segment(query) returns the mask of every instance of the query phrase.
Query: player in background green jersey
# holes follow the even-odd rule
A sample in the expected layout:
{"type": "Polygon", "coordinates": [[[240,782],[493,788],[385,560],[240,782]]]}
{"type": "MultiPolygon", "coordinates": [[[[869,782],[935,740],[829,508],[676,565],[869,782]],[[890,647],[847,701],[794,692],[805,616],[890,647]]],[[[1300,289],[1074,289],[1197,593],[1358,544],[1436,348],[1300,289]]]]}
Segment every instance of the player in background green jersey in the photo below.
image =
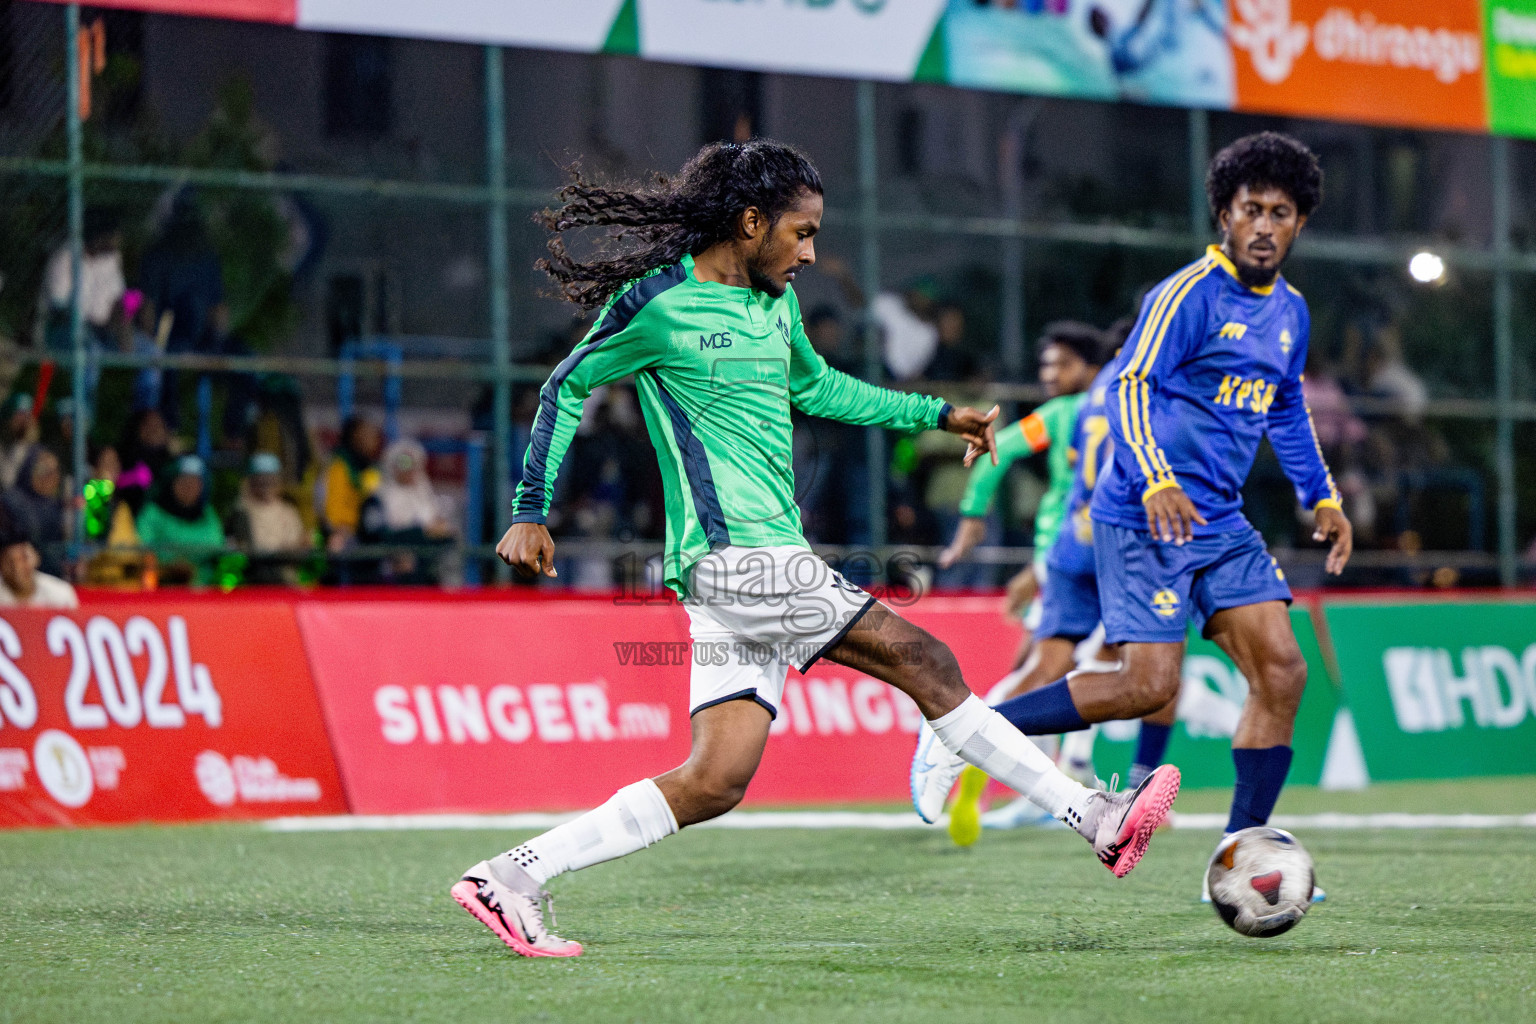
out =
{"type": "MultiPolygon", "coordinates": [[[[1178,769],[1160,769],[1142,788],[1117,795],[1091,790],[1062,774],[1045,754],[967,689],[952,651],[829,568],[804,542],[793,497],[790,409],[909,431],[940,428],[967,439],[966,465],[997,448],[990,414],[869,385],[828,367],[806,339],[790,282],[813,264],[823,209],[821,176],[802,154],[776,142],[707,145],[675,176],[640,187],[604,187],[577,179],[561,193],[566,205],[544,216],[552,237],[544,268],[573,303],[602,310],[589,336],[559,365],[544,386],[518,493],[513,524],[497,546],[499,556],[523,573],[554,576],[554,542],[544,524],[559,462],[592,387],[633,374],[662,471],[667,507],[666,575],[689,617],[692,638],[730,656],[692,659],[689,701],[692,749],[683,766],[620,789],[606,804],[469,869],[450,890],[455,900],[513,950],[527,956],[579,956],[583,947],[546,931],[543,884],[559,875],[634,853],[688,826],[723,814],[740,801],[762,755],[790,666],[804,670],[823,657],[889,683],[913,698],[943,750],[983,769],[1077,830],[1118,877],[1139,861],[1178,790],[1178,769]],[[583,262],[565,250],[564,232],[587,226],[607,229],[606,245],[583,262]]],[[[541,648],[583,641],[580,637],[517,637],[515,643],[541,648]]]]}
{"type": "MultiPolygon", "coordinates": [[[[964,559],[985,536],[985,519],[997,490],[1013,461],[1047,451],[1049,485],[1039,504],[1034,523],[1034,562],[1009,581],[1005,608],[1009,615],[1037,607],[1036,596],[1045,576],[1045,557],[1061,528],[1074,471],[1074,458],[1071,448],[1077,415],[1087,388],[1104,361],[1106,344],[1103,333],[1089,324],[1061,321],[1049,324],[1041,338],[1039,378],[1048,400],[1027,416],[998,430],[998,464],[978,463],[973,469],[959,508],[961,519],[951,542],[938,559],[939,568],[947,568],[964,559]]],[[[1031,645],[1027,632],[1012,665],[1015,670],[1024,662],[1031,645]]],[[[1026,626],[1032,630],[1035,625],[1026,617],[1026,626]]]]}

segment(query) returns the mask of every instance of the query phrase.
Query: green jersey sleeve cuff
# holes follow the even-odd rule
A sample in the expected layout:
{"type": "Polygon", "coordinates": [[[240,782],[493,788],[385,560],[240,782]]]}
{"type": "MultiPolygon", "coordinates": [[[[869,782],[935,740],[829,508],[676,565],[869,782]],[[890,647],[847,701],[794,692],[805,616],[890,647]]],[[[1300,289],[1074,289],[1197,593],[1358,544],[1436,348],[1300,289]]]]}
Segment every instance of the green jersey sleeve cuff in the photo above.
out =
{"type": "Polygon", "coordinates": [[[948,402],[944,402],[938,412],[936,422],[936,429],[943,430],[947,430],[949,417],[953,410],[952,404],[948,402]]]}
{"type": "Polygon", "coordinates": [[[547,517],[544,513],[525,512],[514,514],[511,520],[512,524],[527,523],[546,524],[547,517]]]}

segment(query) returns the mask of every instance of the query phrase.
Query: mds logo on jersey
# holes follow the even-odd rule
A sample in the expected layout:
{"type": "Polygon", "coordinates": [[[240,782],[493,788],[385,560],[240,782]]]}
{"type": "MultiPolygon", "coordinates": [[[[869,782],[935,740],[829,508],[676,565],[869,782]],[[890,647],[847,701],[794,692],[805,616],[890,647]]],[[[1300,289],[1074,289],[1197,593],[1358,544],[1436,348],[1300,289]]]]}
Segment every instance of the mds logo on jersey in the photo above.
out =
{"type": "Polygon", "coordinates": [[[1222,326],[1219,332],[1219,337],[1239,340],[1244,337],[1248,328],[1246,324],[1235,322],[1228,322],[1222,326]]]}
{"type": "Polygon", "coordinates": [[[708,335],[699,335],[699,346],[700,350],[724,349],[732,346],[732,339],[728,330],[708,335]]]}
{"type": "Polygon", "coordinates": [[[1158,591],[1152,596],[1151,605],[1155,613],[1165,618],[1171,618],[1178,612],[1180,603],[1177,594],[1166,588],[1158,591]]]}

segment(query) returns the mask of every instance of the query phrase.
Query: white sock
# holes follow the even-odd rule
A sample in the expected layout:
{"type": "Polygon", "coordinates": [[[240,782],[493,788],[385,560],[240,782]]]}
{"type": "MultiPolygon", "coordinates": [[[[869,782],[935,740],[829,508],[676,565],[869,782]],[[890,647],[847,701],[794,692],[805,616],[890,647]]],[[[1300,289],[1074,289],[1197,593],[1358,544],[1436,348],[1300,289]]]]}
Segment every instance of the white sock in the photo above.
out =
{"type": "MultiPolygon", "coordinates": [[[[1012,695],[1011,691],[1023,678],[1027,670],[1021,667],[1005,676],[989,690],[984,699],[988,707],[994,707],[1005,700],[1010,699],[1012,695]]],[[[1054,762],[1060,749],[1060,739],[1056,734],[1029,736],[1030,741],[1054,762]]]]}
{"type": "Polygon", "coordinates": [[[938,719],[929,722],[940,741],[949,750],[1027,798],[1058,819],[1064,819],[1071,808],[1085,806],[1091,792],[1063,774],[1042,751],[997,712],[989,708],[976,695],[970,695],[960,706],[938,719]]]}
{"type": "Polygon", "coordinates": [[[653,780],[646,779],[621,789],[603,805],[490,860],[491,871],[506,885],[521,880],[516,872],[497,870],[515,865],[541,886],[561,874],[625,856],[645,848],[678,831],[676,820],[665,798],[653,780]]]}

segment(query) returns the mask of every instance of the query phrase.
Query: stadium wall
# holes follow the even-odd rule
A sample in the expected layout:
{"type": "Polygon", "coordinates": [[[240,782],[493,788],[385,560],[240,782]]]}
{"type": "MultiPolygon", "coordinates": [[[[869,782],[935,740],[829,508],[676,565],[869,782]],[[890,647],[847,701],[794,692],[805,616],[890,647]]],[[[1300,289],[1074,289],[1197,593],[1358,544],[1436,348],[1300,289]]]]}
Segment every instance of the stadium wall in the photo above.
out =
{"type": "MultiPolygon", "coordinates": [[[[78,613],[8,612],[0,620],[0,827],[254,818],[302,814],[557,810],[594,805],[621,785],[677,765],[688,751],[686,670],[692,658],[751,658],[751,651],[693,649],[685,613],[674,602],[605,597],[536,598],[362,591],[347,594],[91,595],[78,613]]],[[[1489,597],[1431,601],[1416,593],[1352,598],[1307,596],[1291,613],[1312,673],[1296,731],[1293,783],[1344,786],[1374,780],[1536,773],[1536,600],[1489,597]]],[[[748,803],[781,805],[901,801],[907,797],[906,765],[920,717],[914,705],[884,684],[823,661],[791,679],[748,803]]],[[[1247,684],[1213,644],[1191,639],[1179,725],[1169,753],[1193,787],[1231,785],[1229,743],[1247,684]]],[[[902,612],[952,645],[969,680],[983,690],[1008,669],[1019,627],[999,618],[994,597],[925,597],[902,612]]],[[[1105,728],[1095,753],[1102,773],[1125,770],[1135,725],[1105,728]]]]}

